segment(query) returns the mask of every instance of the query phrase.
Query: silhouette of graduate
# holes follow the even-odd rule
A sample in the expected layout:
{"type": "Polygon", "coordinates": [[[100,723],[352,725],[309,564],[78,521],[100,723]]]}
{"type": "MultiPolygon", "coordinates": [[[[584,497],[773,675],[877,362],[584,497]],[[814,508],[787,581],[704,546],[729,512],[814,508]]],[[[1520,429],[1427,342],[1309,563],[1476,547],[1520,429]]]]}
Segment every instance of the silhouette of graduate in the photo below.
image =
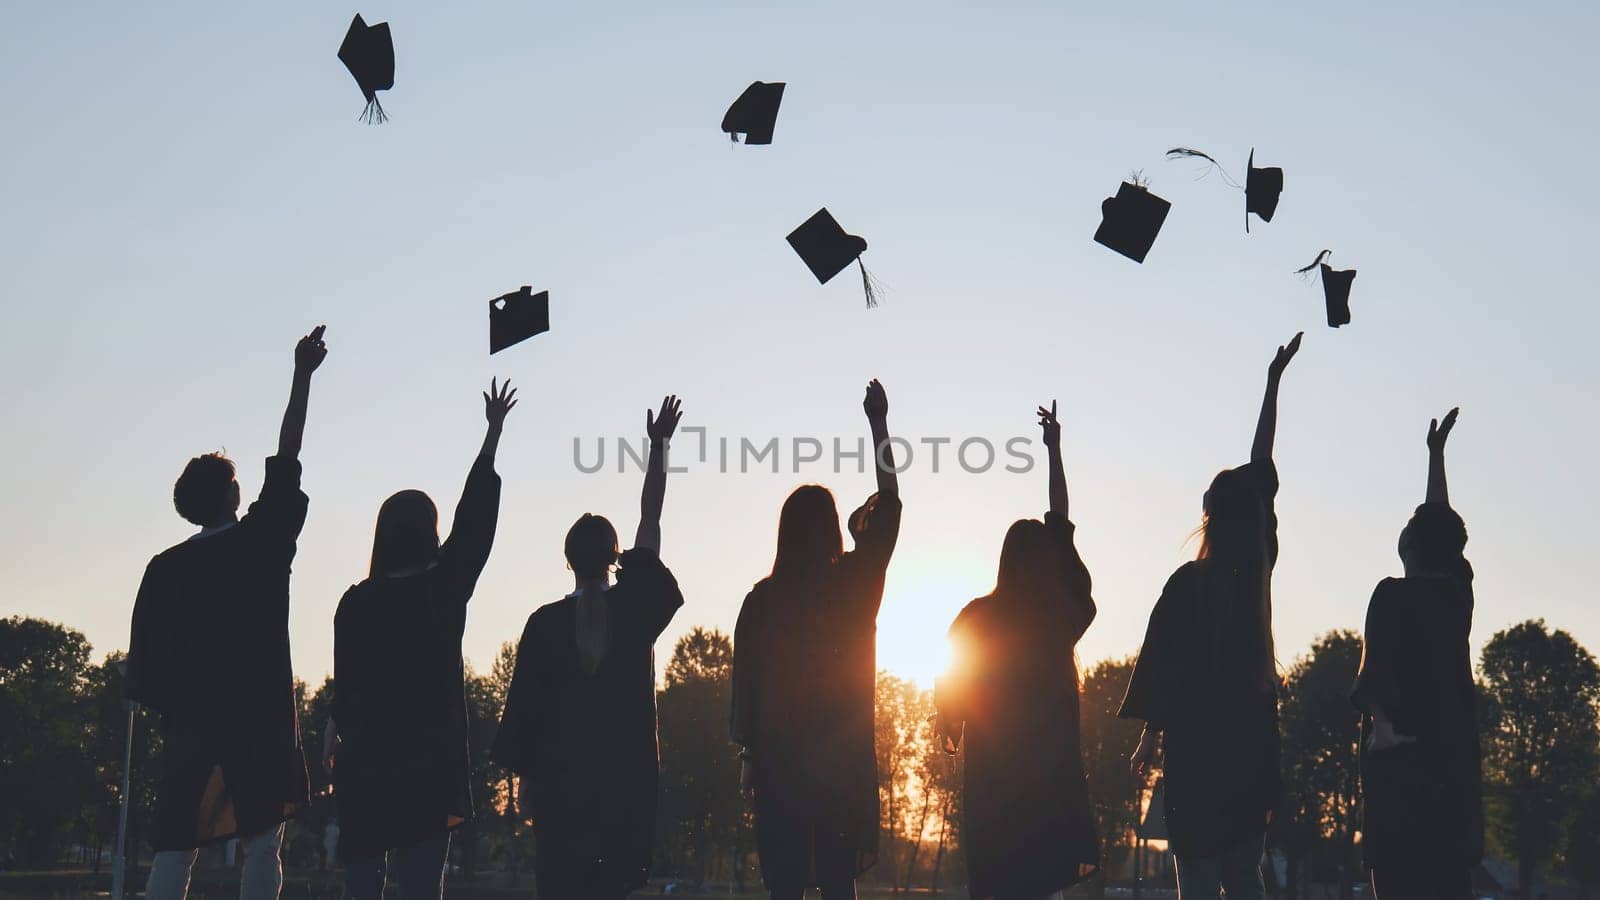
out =
{"type": "Polygon", "coordinates": [[[1363,656],[1351,698],[1362,714],[1363,855],[1378,900],[1462,900],[1471,896],[1471,872],[1484,854],[1483,793],[1477,707],[1469,641],[1474,607],[1473,569],[1463,554],[1468,535],[1463,521],[1449,503],[1443,450],[1459,413],[1454,408],[1441,420],[1432,420],[1427,434],[1428,470],[1425,498],[1401,533],[1398,546],[1404,577],[1381,580],[1370,599],[1365,622],[1363,656]]]}
{"type": "Polygon", "coordinates": [[[536,837],[536,877],[539,897],[619,900],[646,882],[653,856],[659,767],[655,697],[654,643],[684,602],[676,581],[659,556],[669,443],[682,415],[680,400],[668,395],[655,416],[647,411],[646,426],[650,447],[641,502],[641,516],[633,548],[619,555],[616,530],[605,517],[586,513],[568,530],[564,551],[575,580],[574,592],[535,611],[529,618],[517,649],[514,673],[492,751],[492,760],[520,776],[520,812],[531,819],[536,837]]]}
{"type": "Polygon", "coordinates": [[[288,630],[290,567],[307,510],[299,459],[312,375],[325,359],[324,326],[319,326],[296,343],[290,399],[283,418],[277,453],[267,459],[261,493],[242,518],[237,515],[241,497],[233,462],[218,452],[191,459],[173,489],[177,513],[201,529],[187,540],[155,556],[146,569],[133,610],[126,687],[127,698],[160,713],[163,740],[151,843],[156,852],[144,893],[150,900],[181,900],[186,894],[198,846],[233,837],[240,837],[244,853],[240,892],[243,900],[276,900],[282,881],[280,850],[284,822],[307,803],[308,785],[297,720],[288,630]]]}
{"type": "Polygon", "coordinates": [[[1260,900],[1264,890],[1260,868],[1267,825],[1285,795],[1281,777],[1276,663],[1272,627],[1271,576],[1279,552],[1275,500],[1279,482],[1273,456],[1279,390],[1283,373],[1300,348],[1301,334],[1279,347],[1270,367],[1248,464],[1218,473],[1205,493],[1198,559],[1182,565],[1167,581],[1153,612],[1118,716],[1145,720],[1145,729],[1129,767],[1141,784],[1158,741],[1164,741],[1165,820],[1176,861],[1180,897],[1189,900],[1225,896],[1230,900],[1260,900]]]}
{"type": "Polygon", "coordinates": [[[440,544],[437,507],[425,492],[405,489],[386,499],[377,515],[368,578],[348,590],[339,602],[334,623],[334,697],[328,737],[337,743],[328,753],[341,821],[338,855],[344,864],[347,900],[381,900],[389,857],[394,862],[401,895],[411,900],[440,896],[451,831],[474,818],[461,644],[469,601],[490,553],[497,527],[502,482],[493,465],[506,417],[518,402],[511,384],[494,381],[483,397],[487,428],[460,497],[448,539],[440,544]]]}
{"type": "Polygon", "coordinates": [[[882,385],[874,379],[867,387],[863,405],[871,433],[877,491],[847,519],[855,549],[845,553],[833,494],[821,485],[804,485],[791,492],[780,513],[776,553],[771,574],[757,583],[744,600],[736,625],[732,685],[732,739],[741,746],[743,786],[753,801],[762,878],[773,900],[798,900],[809,887],[819,887],[825,900],[853,900],[855,879],[875,863],[878,852],[879,813],[874,730],[876,621],[882,598],[886,570],[897,542],[902,509],[887,421],[888,401],[882,385]]]}
{"type": "Polygon", "coordinates": [[[1081,756],[1078,675],[1074,648],[1096,615],[1089,573],[1075,546],[1061,448],[1061,427],[1053,404],[1037,410],[1048,455],[1048,510],[1043,519],[1019,519],[1010,526],[1004,539],[994,591],[966,605],[949,629],[953,663],[934,689],[939,728],[947,752],[965,754],[962,812],[963,846],[966,852],[970,895],[975,900],[1047,897],[1091,876],[1099,868],[1101,853],[1081,756]]]}

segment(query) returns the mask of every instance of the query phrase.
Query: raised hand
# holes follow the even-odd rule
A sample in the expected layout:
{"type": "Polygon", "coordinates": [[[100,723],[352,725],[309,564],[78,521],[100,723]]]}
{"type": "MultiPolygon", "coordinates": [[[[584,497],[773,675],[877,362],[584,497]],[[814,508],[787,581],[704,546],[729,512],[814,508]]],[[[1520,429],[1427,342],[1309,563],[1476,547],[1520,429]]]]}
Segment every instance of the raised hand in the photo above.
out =
{"type": "Polygon", "coordinates": [[[647,409],[646,430],[651,443],[669,442],[675,431],[681,418],[681,400],[675,395],[668,395],[663,399],[659,413],[653,413],[647,409]]]}
{"type": "Polygon", "coordinates": [[[1445,416],[1443,420],[1435,419],[1431,420],[1427,436],[1427,445],[1430,451],[1442,453],[1448,437],[1456,422],[1459,412],[1459,407],[1450,410],[1445,416]]]}
{"type": "Polygon", "coordinates": [[[1285,345],[1279,347],[1269,368],[1269,377],[1275,380],[1280,379],[1284,371],[1299,350],[1303,336],[1303,332],[1299,332],[1285,345]]]}
{"type": "Polygon", "coordinates": [[[491,379],[491,391],[483,393],[486,420],[492,428],[500,428],[509,412],[516,404],[516,389],[512,388],[509,380],[503,384],[498,383],[498,379],[491,379]]]}
{"type": "Polygon", "coordinates": [[[886,418],[888,407],[888,403],[885,389],[877,379],[873,379],[867,386],[863,404],[864,413],[871,419],[879,419],[886,418]]]}
{"type": "Polygon", "coordinates": [[[326,357],[327,349],[323,339],[326,325],[319,325],[297,342],[294,353],[296,372],[308,374],[315,371],[326,357]]]}
{"type": "Polygon", "coordinates": [[[1047,410],[1041,405],[1037,410],[1040,425],[1043,431],[1043,440],[1047,447],[1059,447],[1060,443],[1061,429],[1057,416],[1057,402],[1053,400],[1050,408],[1047,410]]]}

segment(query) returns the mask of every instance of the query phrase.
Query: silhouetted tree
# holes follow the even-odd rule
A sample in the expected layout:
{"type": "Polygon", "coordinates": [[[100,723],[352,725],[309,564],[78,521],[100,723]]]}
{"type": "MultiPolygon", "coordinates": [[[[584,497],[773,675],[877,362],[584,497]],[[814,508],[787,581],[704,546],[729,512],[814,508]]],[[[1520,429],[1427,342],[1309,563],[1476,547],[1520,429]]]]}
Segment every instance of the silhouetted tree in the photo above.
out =
{"type": "Polygon", "coordinates": [[[1081,690],[1082,703],[1081,744],[1085,772],[1103,850],[1107,876],[1115,876],[1130,859],[1136,839],[1135,832],[1139,821],[1142,788],[1129,773],[1129,759],[1137,747],[1143,726],[1139,720],[1118,718],[1117,713],[1133,670],[1134,657],[1101,661],[1084,675],[1081,690]]]}
{"type": "Polygon", "coordinates": [[[1318,637],[1307,654],[1296,660],[1287,673],[1281,706],[1282,750],[1286,784],[1289,788],[1290,819],[1282,831],[1285,848],[1303,852],[1319,842],[1331,848],[1339,869],[1340,897],[1349,898],[1359,865],[1355,853],[1355,835],[1360,826],[1359,717],[1349,698],[1362,655],[1362,639],[1355,631],[1332,631],[1318,637]]]}
{"type": "Polygon", "coordinates": [[[1530,620],[1496,633],[1485,645],[1481,659],[1481,675],[1494,707],[1494,722],[1484,736],[1489,832],[1500,848],[1518,863],[1519,897],[1528,900],[1538,869],[1552,860],[1570,823],[1578,813],[1585,794],[1577,789],[1600,778],[1600,664],[1564,630],[1550,631],[1542,620],[1530,620]]]}
{"type": "Polygon", "coordinates": [[[697,627],[677,641],[664,674],[664,684],[658,698],[662,769],[657,845],[671,868],[701,884],[728,858],[736,878],[742,878],[740,851],[747,843],[744,805],[739,791],[739,761],[729,735],[728,720],[731,700],[732,640],[725,632],[697,627]]]}
{"type": "Polygon", "coordinates": [[[97,807],[97,778],[86,748],[85,726],[92,712],[86,700],[91,647],[81,632],[34,618],[12,617],[0,621],[0,749],[0,843],[13,848],[24,867],[53,863],[77,829],[81,832],[85,811],[97,807]]]}
{"type": "Polygon", "coordinates": [[[1582,802],[1581,807],[1569,829],[1564,851],[1567,873],[1578,886],[1582,897],[1600,896],[1600,785],[1591,784],[1582,802]]]}

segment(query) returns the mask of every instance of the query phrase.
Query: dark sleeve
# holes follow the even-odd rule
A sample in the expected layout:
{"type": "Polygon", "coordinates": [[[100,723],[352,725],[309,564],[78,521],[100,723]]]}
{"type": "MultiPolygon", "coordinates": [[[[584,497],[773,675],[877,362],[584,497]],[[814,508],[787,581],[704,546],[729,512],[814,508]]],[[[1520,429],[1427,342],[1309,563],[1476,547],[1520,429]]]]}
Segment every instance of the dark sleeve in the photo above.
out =
{"type": "Polygon", "coordinates": [[[742,604],[736,624],[734,640],[731,692],[730,727],[731,740],[742,747],[747,754],[753,756],[757,754],[757,699],[759,695],[759,678],[755,659],[761,652],[757,645],[758,619],[756,591],[752,591],[742,604]]]}
{"type": "Polygon", "coordinates": [[[173,640],[170,589],[165,576],[161,558],[157,557],[148,564],[138,590],[132,618],[125,682],[125,695],[127,699],[164,714],[172,711],[174,699],[172,669],[176,647],[173,640]]]}
{"type": "Polygon", "coordinates": [[[307,514],[308,498],[300,488],[301,464],[297,458],[273,456],[266,459],[263,485],[258,499],[252,503],[240,524],[249,527],[252,531],[266,536],[268,540],[291,555],[307,514]]]}
{"type": "Polygon", "coordinates": [[[1162,730],[1170,719],[1174,701],[1178,700],[1173,695],[1177,677],[1182,676],[1179,652],[1184,637],[1181,633],[1182,624],[1176,614],[1183,599],[1180,595],[1192,589],[1190,570],[1186,565],[1174,573],[1167,583],[1151,614],[1144,639],[1124,698],[1118,713],[1119,718],[1143,719],[1152,730],[1162,730]]]}
{"type": "Polygon", "coordinates": [[[348,723],[347,711],[354,699],[357,703],[364,688],[358,674],[364,667],[353,657],[357,652],[358,636],[350,634],[348,605],[358,586],[352,586],[344,595],[336,608],[334,623],[334,641],[333,692],[330,714],[336,723],[348,723]]]}
{"type": "Polygon", "coordinates": [[[1266,516],[1266,532],[1268,559],[1269,566],[1275,566],[1279,553],[1278,522],[1275,507],[1275,498],[1279,488],[1279,477],[1274,461],[1269,460],[1253,461],[1242,466],[1237,470],[1245,475],[1258,494],[1266,516]]]}
{"type": "Polygon", "coordinates": [[[870,567],[880,571],[886,569],[896,545],[901,521],[902,502],[897,495],[885,498],[880,494],[874,494],[868,502],[863,525],[855,535],[855,554],[858,559],[870,567]]]}
{"type": "Polygon", "coordinates": [[[497,764],[522,776],[532,777],[537,774],[540,754],[539,737],[542,728],[548,728],[551,724],[545,721],[545,687],[539,673],[537,622],[531,615],[518,645],[512,680],[491,749],[491,759],[497,764]]]}
{"type": "Polygon", "coordinates": [[[1353,704],[1364,714],[1371,714],[1374,706],[1382,707],[1391,718],[1395,715],[1396,655],[1399,650],[1393,619],[1389,614],[1395,582],[1391,579],[1384,579],[1376,588],[1369,602],[1364,625],[1362,658],[1350,695],[1353,704]]]}
{"type": "Polygon", "coordinates": [[[1092,595],[1092,579],[1075,546],[1075,525],[1062,514],[1055,512],[1047,512],[1044,520],[1055,548],[1058,572],[1061,582],[1065,616],[1066,640],[1075,645],[1095,618],[1097,610],[1092,595]]]}
{"type": "Polygon", "coordinates": [[[616,583],[627,591],[627,604],[614,612],[632,617],[638,624],[643,636],[651,643],[661,634],[684,603],[683,595],[672,573],[660,560],[654,549],[637,547],[623,553],[619,559],[616,583]]]}
{"type": "Polygon", "coordinates": [[[457,506],[449,537],[441,548],[440,562],[441,578],[451,586],[450,593],[464,603],[469,599],[488,558],[496,533],[501,491],[501,478],[494,470],[492,457],[479,456],[472,465],[462,494],[457,506]]]}

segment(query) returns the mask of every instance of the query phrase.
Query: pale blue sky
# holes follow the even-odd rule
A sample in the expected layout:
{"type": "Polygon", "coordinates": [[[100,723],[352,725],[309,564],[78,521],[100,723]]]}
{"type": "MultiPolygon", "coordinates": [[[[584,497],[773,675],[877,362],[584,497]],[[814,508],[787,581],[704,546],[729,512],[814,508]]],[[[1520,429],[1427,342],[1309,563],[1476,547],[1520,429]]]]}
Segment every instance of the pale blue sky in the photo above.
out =
{"type": "MultiPolygon", "coordinates": [[[[226,447],[252,496],[277,433],[295,336],[325,321],[332,353],[316,382],[303,458],[311,509],[294,574],[294,665],[310,681],[331,668],[331,618],[341,592],[364,574],[377,504],[400,487],[429,490],[448,517],[482,430],[480,389],[497,373],[522,387],[499,458],[506,485],[500,537],[469,614],[465,652],[482,669],[533,608],[569,590],[560,537],[581,511],[607,513],[629,537],[637,520],[638,473],[582,475],[571,465],[573,436],[639,434],[645,408],[669,390],[684,397],[685,421],[718,436],[864,435],[860,388],[875,375],[889,388],[892,430],[909,438],[1033,435],[1033,406],[1060,398],[1073,508],[1102,613],[1079,649],[1084,661],[1133,652],[1216,469],[1243,461],[1271,349],[1300,328],[1308,338],[1285,384],[1278,454],[1283,479],[1276,629],[1286,659],[1326,628],[1359,627],[1373,583],[1398,569],[1394,538],[1422,491],[1426,419],[1460,404],[1450,476],[1479,576],[1475,643],[1506,624],[1540,615],[1600,650],[1600,613],[1588,571],[1595,505],[1594,214],[1597,6],[1547,3],[1535,15],[1498,4],[1156,4],[1084,12],[1064,3],[550,4],[475,3],[95,4],[13,2],[0,9],[0,409],[5,416],[3,612],[47,616],[84,629],[101,653],[124,646],[133,593],[147,557],[192,531],[171,511],[170,485],[189,455],[226,447]],[[871,243],[866,262],[893,291],[869,313],[852,272],[820,288],[782,238],[822,205],[871,243]],[[334,53],[353,12],[392,24],[399,59],[387,126],[357,124],[363,100],[334,53]],[[1174,208],[1145,266],[1092,243],[1101,202],[1135,168],[1174,208]],[[1248,152],[1287,171],[1277,220],[1242,233],[1240,195],[1161,152],[1178,143],[1210,150],[1238,173],[1248,152]],[[484,302],[524,282],[551,291],[553,332],[490,359],[484,302]],[[771,147],[731,147],[716,127],[727,104],[753,79],[789,82],[771,147]],[[1319,287],[1288,274],[1325,246],[1356,269],[1352,326],[1325,328],[1319,287]]],[[[881,664],[927,681],[953,613],[989,587],[1006,524],[1044,508],[1045,475],[931,473],[921,462],[902,478],[907,513],[880,620],[881,664]]],[[[659,650],[696,623],[730,628],[747,587],[768,569],[781,498],[800,480],[824,480],[847,510],[871,489],[870,474],[720,474],[699,468],[669,484],[663,547],[689,598],[659,650]]]]}

